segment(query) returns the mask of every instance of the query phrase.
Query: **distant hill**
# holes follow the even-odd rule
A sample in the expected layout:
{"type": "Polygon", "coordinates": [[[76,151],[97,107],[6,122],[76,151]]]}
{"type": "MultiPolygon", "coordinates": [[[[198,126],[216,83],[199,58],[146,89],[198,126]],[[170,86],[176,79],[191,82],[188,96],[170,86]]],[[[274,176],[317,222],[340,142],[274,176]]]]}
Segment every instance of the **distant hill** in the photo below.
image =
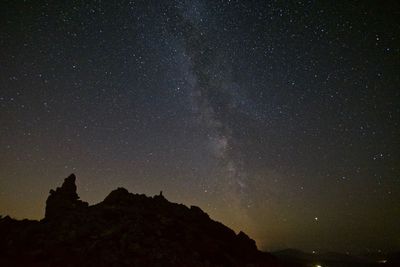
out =
{"type": "Polygon", "coordinates": [[[380,254],[379,257],[367,257],[363,255],[357,256],[334,252],[318,253],[307,253],[300,250],[294,249],[286,249],[282,250],[271,253],[279,258],[282,262],[286,262],[288,264],[297,264],[301,266],[342,267],[395,267],[393,266],[400,267],[400,262],[398,257],[399,253],[388,254],[386,255],[380,254]]]}
{"type": "Polygon", "coordinates": [[[24,220],[20,221],[5,217],[0,219],[0,266],[161,266],[186,266],[190,267],[237,266],[284,266],[272,255],[258,250],[254,241],[242,232],[237,234],[231,229],[212,219],[198,207],[193,206],[189,208],[181,204],[172,203],[165,199],[162,194],[152,197],[129,193],[125,188],[119,188],[111,192],[102,202],[92,206],[80,200],[76,192],[75,174],[66,178],[61,187],[51,191],[46,203],[45,219],[38,221],[24,220]]]}

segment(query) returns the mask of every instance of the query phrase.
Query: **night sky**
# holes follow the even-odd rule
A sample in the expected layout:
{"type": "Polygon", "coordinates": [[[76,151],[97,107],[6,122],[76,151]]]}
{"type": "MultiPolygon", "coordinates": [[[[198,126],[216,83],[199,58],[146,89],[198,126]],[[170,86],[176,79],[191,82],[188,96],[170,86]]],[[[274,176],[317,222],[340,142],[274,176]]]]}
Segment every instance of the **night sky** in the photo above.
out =
{"type": "Polygon", "coordinates": [[[271,250],[289,248],[320,251],[334,250],[344,252],[390,251],[400,249],[400,22],[400,5],[395,1],[236,1],[187,1],[183,0],[137,1],[72,1],[2,1],[0,9],[0,214],[20,218],[41,219],[44,215],[44,205],[50,189],[60,185],[67,174],[76,173],[79,197],[92,204],[102,201],[109,192],[118,187],[126,187],[130,192],[156,195],[161,190],[169,201],[199,206],[212,217],[237,231],[243,230],[256,240],[260,249],[271,250]]]}

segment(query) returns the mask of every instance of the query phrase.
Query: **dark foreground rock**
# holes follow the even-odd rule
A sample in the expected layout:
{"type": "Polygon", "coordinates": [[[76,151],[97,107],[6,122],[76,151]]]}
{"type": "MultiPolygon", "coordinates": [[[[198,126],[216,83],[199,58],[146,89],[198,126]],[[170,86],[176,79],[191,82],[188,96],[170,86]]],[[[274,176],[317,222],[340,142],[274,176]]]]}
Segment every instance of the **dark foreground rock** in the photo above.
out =
{"type": "Polygon", "coordinates": [[[161,194],[153,197],[130,193],[125,189],[119,188],[111,192],[101,203],[91,206],[80,200],[76,192],[75,177],[73,174],[66,179],[61,187],[51,191],[47,201],[45,218],[41,221],[17,220],[6,217],[0,219],[0,266],[161,266],[186,266],[190,267],[203,266],[281,266],[271,254],[259,251],[254,241],[243,232],[237,233],[222,224],[213,220],[198,207],[193,206],[189,208],[183,205],[169,202],[161,194]]]}

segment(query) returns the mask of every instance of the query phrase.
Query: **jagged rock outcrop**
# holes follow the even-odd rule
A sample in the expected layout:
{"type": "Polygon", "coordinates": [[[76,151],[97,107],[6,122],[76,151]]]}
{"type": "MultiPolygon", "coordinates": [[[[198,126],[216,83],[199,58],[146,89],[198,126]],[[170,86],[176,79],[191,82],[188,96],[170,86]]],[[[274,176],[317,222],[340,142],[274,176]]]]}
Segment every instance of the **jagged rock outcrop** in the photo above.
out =
{"type": "Polygon", "coordinates": [[[129,193],[125,188],[119,188],[113,191],[100,203],[90,206],[80,200],[76,192],[75,175],[70,175],[58,189],[52,190],[46,204],[46,217],[41,221],[19,221],[6,217],[0,219],[0,266],[167,266],[211,267],[216,266],[280,266],[274,257],[267,253],[258,251],[254,241],[242,232],[238,234],[221,223],[211,220],[208,215],[196,206],[187,207],[183,205],[169,202],[161,193],[153,197],[129,193]]]}
{"type": "Polygon", "coordinates": [[[65,179],[61,187],[58,187],[55,191],[50,189],[50,194],[46,202],[45,218],[48,219],[63,218],[64,216],[68,216],[71,212],[75,212],[79,209],[83,209],[88,207],[88,203],[80,200],[78,195],[76,192],[77,188],[75,183],[76,177],[74,174],[72,174],[65,179]]]}

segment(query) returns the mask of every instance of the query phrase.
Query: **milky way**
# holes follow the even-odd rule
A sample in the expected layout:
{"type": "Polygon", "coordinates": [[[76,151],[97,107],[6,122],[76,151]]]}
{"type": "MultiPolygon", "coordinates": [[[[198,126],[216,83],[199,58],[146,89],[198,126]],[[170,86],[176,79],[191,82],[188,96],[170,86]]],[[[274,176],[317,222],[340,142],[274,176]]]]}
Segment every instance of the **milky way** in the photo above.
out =
{"type": "Polygon", "coordinates": [[[399,143],[400,96],[399,91],[400,48],[399,4],[394,1],[359,3],[333,3],[318,1],[170,1],[68,1],[62,4],[43,1],[15,1],[1,4],[0,55],[0,213],[20,218],[42,219],[47,192],[73,171],[77,176],[78,192],[82,199],[91,203],[99,202],[113,189],[122,186],[133,192],[155,195],[161,190],[170,201],[199,206],[216,219],[238,231],[243,230],[256,240],[260,248],[269,250],[292,247],[313,251],[332,250],[358,252],[399,249],[400,148],[399,143]]]}

